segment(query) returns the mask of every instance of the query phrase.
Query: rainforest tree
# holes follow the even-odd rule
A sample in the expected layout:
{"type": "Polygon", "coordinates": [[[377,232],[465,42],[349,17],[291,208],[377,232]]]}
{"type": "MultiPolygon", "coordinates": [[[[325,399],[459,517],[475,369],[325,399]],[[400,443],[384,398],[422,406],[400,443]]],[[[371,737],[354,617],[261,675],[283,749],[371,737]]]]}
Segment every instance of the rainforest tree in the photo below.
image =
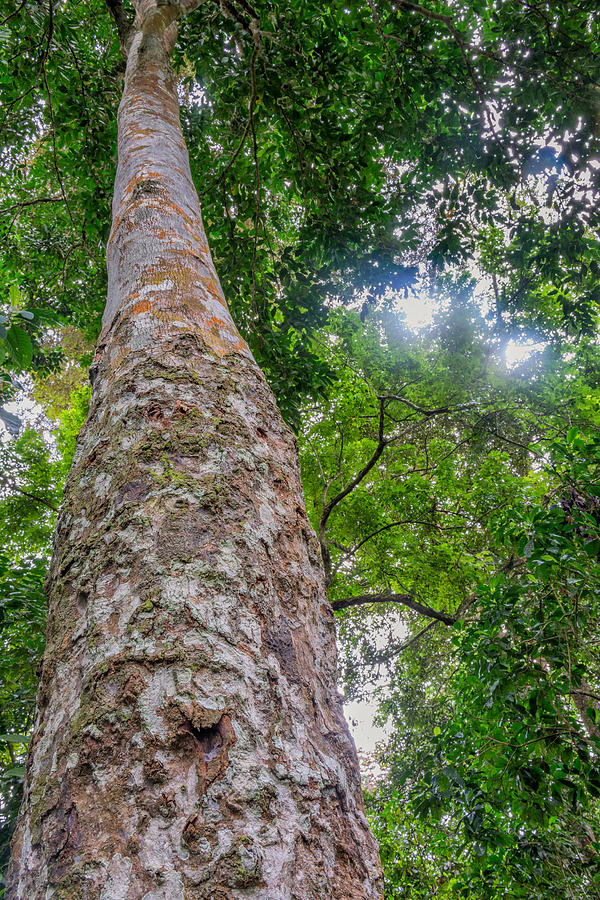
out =
{"type": "Polygon", "coordinates": [[[250,352],[231,320],[207,244],[180,126],[176,82],[169,62],[179,22],[195,5],[142,3],[125,31],[121,10],[114,10],[127,65],[118,119],[119,155],[108,249],[108,296],[92,369],[93,394],[66,487],[47,584],[49,614],[34,733],[7,886],[8,897],[85,896],[233,896],[232,891],[253,888],[265,896],[381,897],[379,859],[363,811],[357,760],[336,688],[334,617],[324,592],[317,545],[305,517],[293,439],[250,352]]]}
{"type": "MultiPolygon", "coordinates": [[[[475,637],[444,638],[464,626],[493,632],[501,598],[477,587],[511,563],[511,552],[495,535],[496,511],[534,504],[531,469],[572,426],[595,428],[595,330],[598,295],[597,199],[598,61],[595,3],[411,3],[407,2],[163,4],[25,2],[3,8],[0,80],[4,110],[2,173],[3,392],[8,400],[28,372],[49,409],[47,383],[63,386],[97,340],[92,403],[67,484],[50,574],[48,647],[40,684],[40,726],[34,737],[10,896],[54,893],[171,896],[183,887],[194,895],[317,896],[377,896],[377,864],[362,818],[353,750],[335,698],[331,610],[324,601],[319,549],[334,610],[339,610],[346,686],[359,694],[381,666],[391,675],[381,706],[398,726],[390,749],[392,782],[378,809],[396,823],[406,780],[395,760],[415,761],[407,782],[452,764],[463,782],[451,723],[434,718],[458,658],[477,657],[475,637]],[[423,287],[439,292],[451,310],[419,348],[399,324],[393,298],[423,287]],[[515,382],[503,375],[500,360],[511,339],[543,341],[545,357],[515,382]],[[309,512],[319,535],[318,548],[303,514],[292,439],[279,418],[253,356],[267,377],[288,422],[299,431],[309,512]],[[217,270],[241,337],[229,316],[203,232],[196,191],[201,200],[217,270]],[[119,159],[111,231],[117,108],[123,89],[124,57],[128,63],[119,123],[119,159]],[[68,349],[66,324],[79,335],[77,352],[68,349]],[[474,273],[481,285],[470,301],[474,273]]],[[[43,544],[60,498],[61,464],[27,431],[4,458],[5,510],[21,514],[21,544],[7,531],[3,610],[7,648],[21,647],[8,665],[2,730],[7,766],[5,822],[10,829],[39,637],[43,544]]],[[[509,820],[478,818],[479,808],[466,810],[467,840],[491,857],[509,820]]],[[[424,852],[437,890],[463,890],[431,854],[451,856],[457,844],[440,834],[424,852]]],[[[380,826],[391,888],[409,897],[416,869],[393,869],[397,858],[380,826]]],[[[469,694],[467,661],[454,691],[466,699],[456,714],[472,721],[488,699],[469,694]]],[[[62,416],[60,459],[69,461],[74,427],[62,416]]],[[[563,777],[534,766],[540,797],[563,777]]],[[[529,827],[527,802],[511,806],[512,826],[529,827]]],[[[451,816],[466,799],[442,781],[451,816]]],[[[442,802],[419,788],[423,815],[442,802]]],[[[425,826],[404,818],[406,833],[423,835],[425,826]]],[[[584,795],[569,798],[579,821],[584,795]]],[[[19,425],[6,409],[1,415],[14,432],[19,425]]],[[[513,779],[512,757],[499,764],[513,779]]]]}

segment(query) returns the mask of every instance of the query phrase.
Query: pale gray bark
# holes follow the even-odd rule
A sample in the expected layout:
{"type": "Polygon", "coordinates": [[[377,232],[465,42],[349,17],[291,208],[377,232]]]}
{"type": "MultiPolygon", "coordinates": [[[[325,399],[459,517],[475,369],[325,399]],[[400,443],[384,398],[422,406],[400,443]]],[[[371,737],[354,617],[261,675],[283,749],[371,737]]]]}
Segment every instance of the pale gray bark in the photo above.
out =
{"type": "Polygon", "coordinates": [[[109,290],[103,330],[96,355],[91,410],[79,440],[58,525],[48,582],[49,622],[35,728],[9,878],[7,900],[243,900],[370,900],[381,897],[381,872],[376,847],[364,817],[356,755],[336,689],[336,654],[333,614],[326,597],[317,541],[305,514],[294,438],[282,421],[269,388],[229,315],[207,246],[179,123],[176,91],[166,45],[173,40],[174,7],[142,3],[131,39],[124,95],[119,114],[119,159],[108,260],[109,290]]]}

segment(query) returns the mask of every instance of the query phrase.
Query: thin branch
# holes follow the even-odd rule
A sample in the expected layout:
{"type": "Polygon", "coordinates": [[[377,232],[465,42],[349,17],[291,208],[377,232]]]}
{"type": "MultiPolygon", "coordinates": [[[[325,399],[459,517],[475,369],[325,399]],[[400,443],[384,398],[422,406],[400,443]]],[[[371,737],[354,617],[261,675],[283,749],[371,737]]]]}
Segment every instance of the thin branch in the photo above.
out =
{"type": "MultiPolygon", "coordinates": [[[[439,531],[445,531],[450,529],[444,528],[437,523],[431,521],[410,519],[408,520],[401,520],[384,525],[360,541],[355,547],[351,548],[351,553],[354,554],[367,542],[377,535],[394,527],[405,525],[419,525],[434,528],[439,531]]],[[[460,526],[452,526],[452,530],[464,527],[462,525],[460,526]]]]}
{"type": "Polygon", "coordinates": [[[249,109],[247,121],[240,140],[231,158],[221,172],[210,186],[217,184],[221,181],[234,164],[245,144],[248,135],[252,130],[255,152],[255,163],[257,163],[256,146],[256,137],[254,131],[254,111],[257,99],[256,64],[257,57],[261,49],[260,34],[260,22],[257,11],[241,0],[237,4],[251,16],[249,21],[235,9],[235,5],[222,0],[221,11],[229,15],[250,33],[254,42],[254,47],[250,62],[251,95],[249,101],[249,109]]]}
{"type": "Polygon", "coordinates": [[[401,653],[417,641],[430,630],[438,625],[438,621],[433,620],[416,634],[406,641],[401,644],[394,644],[385,651],[378,653],[374,659],[369,661],[379,664],[384,663],[401,653]]]}
{"type": "Polygon", "coordinates": [[[65,198],[62,196],[57,196],[53,197],[43,197],[19,202],[13,205],[0,209],[0,214],[8,213],[15,210],[19,210],[40,203],[50,203],[65,202],[65,198]]]}
{"type": "Polygon", "coordinates": [[[477,404],[473,403],[464,404],[454,407],[448,405],[430,409],[421,406],[401,396],[395,395],[383,395],[379,398],[388,401],[395,401],[400,402],[407,406],[411,409],[423,415],[427,418],[443,414],[450,414],[465,411],[476,408],[477,404]]]}
{"type": "Polygon", "coordinates": [[[307,195],[306,186],[306,162],[301,150],[298,138],[298,134],[284,108],[280,106],[279,110],[287,125],[295,145],[299,163],[302,189],[302,192],[305,199],[307,195]]]}
{"type": "Polygon", "coordinates": [[[42,72],[42,77],[48,99],[48,105],[52,127],[52,147],[54,167],[57,179],[71,224],[74,224],[73,216],[70,207],[65,190],[58,163],[56,144],[56,125],[50,91],[45,70],[43,67],[42,72]]]}
{"type": "Polygon", "coordinates": [[[600,702],[600,696],[596,694],[587,691],[581,690],[577,690],[575,691],[571,691],[568,693],[589,697],[599,702],[600,702]]]}
{"type": "Polygon", "coordinates": [[[44,505],[55,512],[59,512],[59,509],[55,505],[43,498],[30,493],[19,487],[15,485],[14,487],[18,492],[27,497],[27,498],[44,505]]]}
{"type": "Polygon", "coordinates": [[[373,0],[368,0],[368,4],[371,10],[372,16],[384,48],[384,51],[390,60],[396,71],[397,76],[402,84],[403,82],[402,75],[395,58],[391,53],[389,49],[389,46],[382,28],[380,20],[373,2],[373,0]]]}
{"type": "MultiPolygon", "coordinates": [[[[251,100],[249,112],[249,124],[252,137],[252,148],[255,172],[255,199],[256,207],[254,221],[253,250],[252,259],[252,299],[254,304],[256,304],[256,266],[258,235],[258,224],[261,218],[261,201],[260,178],[260,169],[258,159],[258,151],[256,131],[254,117],[254,109],[255,103],[251,100]]],[[[250,69],[252,89],[252,96],[255,100],[257,92],[255,63],[258,53],[258,44],[255,44],[251,58],[250,69]]]]}
{"type": "Polygon", "coordinates": [[[401,9],[403,8],[417,13],[430,20],[444,24],[457,44],[464,62],[467,73],[471,80],[477,92],[482,103],[485,98],[482,85],[475,73],[466,49],[471,49],[471,45],[463,36],[461,32],[457,29],[451,16],[435,13],[418,4],[410,2],[407,0],[392,0],[393,4],[401,9]]]}
{"type": "Polygon", "coordinates": [[[495,437],[504,442],[520,448],[535,456],[539,459],[543,459],[543,455],[533,448],[532,444],[527,445],[513,439],[511,439],[500,433],[496,430],[490,428],[486,428],[487,433],[495,437]]]}
{"type": "MultiPolygon", "coordinates": [[[[377,529],[354,546],[349,548],[343,547],[333,541],[328,542],[342,550],[344,554],[340,559],[333,571],[337,572],[343,563],[352,556],[356,554],[360,548],[370,540],[380,534],[395,527],[407,525],[418,525],[433,528],[440,532],[444,532],[450,530],[460,530],[465,527],[462,525],[444,527],[435,522],[423,520],[407,519],[409,520],[401,520],[386,524],[377,529]]],[[[459,514],[450,514],[454,516],[459,514]]]]}
{"type": "Polygon", "coordinates": [[[9,756],[11,760],[11,765],[14,766],[16,765],[16,760],[14,750],[12,746],[10,741],[6,741],[4,742],[8,751],[9,756]]]}
{"type": "Polygon", "coordinates": [[[59,509],[49,501],[43,498],[29,492],[20,487],[9,479],[2,477],[3,486],[15,491],[30,499],[43,505],[55,512],[59,512],[59,509]]]}
{"type": "MultiPolygon", "coordinates": [[[[234,164],[244,145],[251,126],[251,116],[249,115],[241,138],[231,158],[220,173],[215,182],[216,183],[222,180],[225,175],[231,168],[234,164]]],[[[253,92],[250,99],[250,108],[253,109],[256,99],[256,94],[253,86],[253,92]]]]}
{"type": "Polygon", "coordinates": [[[322,482],[324,485],[328,484],[325,475],[321,462],[310,435],[306,434],[305,438],[313,453],[313,455],[317,463],[321,477],[322,482]]]}
{"type": "Polygon", "coordinates": [[[364,595],[332,601],[331,605],[334,610],[338,610],[350,608],[361,605],[392,603],[401,604],[426,617],[442,622],[447,625],[453,625],[457,620],[456,616],[435,610],[426,604],[420,602],[415,599],[413,594],[375,594],[373,595],[364,595]]]}
{"type": "Polygon", "coordinates": [[[19,13],[24,7],[27,0],[22,0],[22,1],[16,10],[15,10],[4,18],[0,23],[1,26],[5,25],[8,21],[19,13]]]}
{"type": "Polygon", "coordinates": [[[383,452],[387,443],[384,434],[384,422],[385,404],[383,398],[379,398],[379,419],[378,444],[370,459],[349,484],[324,507],[320,518],[318,535],[324,564],[327,583],[331,581],[331,559],[325,536],[325,532],[328,519],[333,510],[364,478],[375,465],[383,452]]]}
{"type": "Polygon", "coordinates": [[[48,57],[52,41],[54,24],[53,13],[53,0],[49,0],[49,13],[48,42],[41,62],[41,66],[40,70],[48,101],[48,108],[50,116],[52,131],[52,147],[54,167],[57,179],[71,224],[74,224],[73,216],[69,204],[58,165],[56,142],[56,137],[57,131],[51,94],[45,69],[45,65],[48,57]]]}

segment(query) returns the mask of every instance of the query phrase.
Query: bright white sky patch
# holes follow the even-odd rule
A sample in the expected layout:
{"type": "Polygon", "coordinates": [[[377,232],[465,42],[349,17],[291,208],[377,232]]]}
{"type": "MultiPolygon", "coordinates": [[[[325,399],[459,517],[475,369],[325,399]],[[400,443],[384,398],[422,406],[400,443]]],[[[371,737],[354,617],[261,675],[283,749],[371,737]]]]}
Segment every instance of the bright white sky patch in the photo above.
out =
{"type": "Polygon", "coordinates": [[[365,701],[354,701],[344,704],[345,714],[357,747],[364,752],[370,753],[374,751],[377,743],[389,739],[389,728],[375,725],[373,721],[376,711],[376,705],[365,701]]]}
{"type": "Polygon", "coordinates": [[[387,743],[390,737],[391,729],[388,725],[382,727],[374,724],[374,717],[376,713],[376,704],[368,701],[355,701],[344,704],[344,712],[358,751],[361,763],[361,772],[364,783],[369,784],[373,778],[378,779],[384,775],[385,771],[373,755],[378,743],[387,743]]]}
{"type": "Polygon", "coordinates": [[[540,352],[547,346],[547,342],[541,341],[521,341],[511,340],[506,344],[505,355],[506,364],[510,369],[527,360],[535,352],[540,352]]]}
{"type": "Polygon", "coordinates": [[[433,298],[424,291],[420,292],[409,292],[408,296],[398,295],[395,301],[394,307],[405,321],[407,327],[412,330],[418,330],[422,328],[430,326],[433,322],[435,314],[440,310],[439,301],[433,298]]]}

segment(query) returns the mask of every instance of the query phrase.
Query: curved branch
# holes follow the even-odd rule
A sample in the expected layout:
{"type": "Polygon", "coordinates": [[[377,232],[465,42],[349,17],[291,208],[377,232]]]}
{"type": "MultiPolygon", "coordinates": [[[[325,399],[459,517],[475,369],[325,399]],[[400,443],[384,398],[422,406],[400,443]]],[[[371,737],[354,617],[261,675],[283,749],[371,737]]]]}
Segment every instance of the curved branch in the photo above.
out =
{"type": "Polygon", "coordinates": [[[22,0],[18,8],[8,15],[2,20],[0,21],[0,25],[5,25],[8,21],[19,13],[23,8],[25,6],[26,0],[22,0]]]}
{"type": "Polygon", "coordinates": [[[457,621],[457,617],[453,615],[435,610],[429,606],[414,599],[414,595],[410,594],[388,594],[361,595],[354,597],[332,601],[331,605],[335,611],[361,605],[388,603],[395,603],[403,605],[424,616],[443,623],[447,625],[452,625],[457,621]]]}
{"type": "Polygon", "coordinates": [[[328,585],[331,580],[331,558],[325,536],[326,525],[329,517],[334,508],[359,484],[374,466],[383,452],[387,442],[384,436],[384,422],[385,402],[384,398],[379,397],[379,417],[378,444],[370,459],[349,484],[324,507],[320,518],[318,534],[323,560],[328,585]]]}
{"type": "Polygon", "coordinates": [[[58,513],[59,511],[58,507],[46,499],[30,492],[20,487],[9,479],[5,478],[2,478],[2,486],[13,490],[19,493],[23,496],[35,502],[42,504],[53,511],[58,513]]]}
{"type": "Polygon", "coordinates": [[[370,540],[378,535],[395,527],[406,525],[421,525],[426,527],[435,528],[438,532],[442,533],[449,530],[459,530],[464,526],[452,526],[442,527],[437,523],[429,521],[412,519],[406,519],[393,522],[380,527],[363,539],[353,547],[345,547],[334,541],[329,541],[329,544],[342,551],[344,555],[341,557],[333,570],[333,575],[337,572],[343,563],[352,556],[356,554],[360,548],[370,540]]]}

